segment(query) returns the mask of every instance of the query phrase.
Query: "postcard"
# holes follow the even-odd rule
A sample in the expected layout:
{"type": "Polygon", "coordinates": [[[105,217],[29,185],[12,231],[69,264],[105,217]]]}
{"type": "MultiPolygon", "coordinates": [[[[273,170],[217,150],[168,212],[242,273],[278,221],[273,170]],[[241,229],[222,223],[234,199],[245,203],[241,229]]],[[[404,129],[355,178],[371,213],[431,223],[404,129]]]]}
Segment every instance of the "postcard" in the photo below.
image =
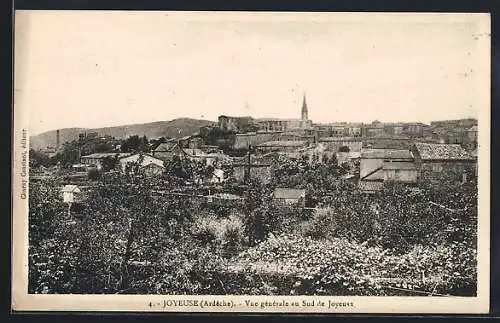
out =
{"type": "Polygon", "coordinates": [[[490,15],[475,13],[400,13],[37,11],[15,11],[13,195],[12,309],[18,311],[334,313],[485,313],[489,312],[490,162],[490,15]]]}

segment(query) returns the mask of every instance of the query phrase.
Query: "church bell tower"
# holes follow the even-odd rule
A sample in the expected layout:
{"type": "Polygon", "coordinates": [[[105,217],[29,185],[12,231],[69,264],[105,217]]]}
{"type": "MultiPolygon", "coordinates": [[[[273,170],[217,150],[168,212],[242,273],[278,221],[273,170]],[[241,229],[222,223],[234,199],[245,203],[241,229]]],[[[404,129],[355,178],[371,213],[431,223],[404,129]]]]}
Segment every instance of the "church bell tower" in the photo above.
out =
{"type": "Polygon", "coordinates": [[[304,93],[303,100],[301,113],[301,117],[302,121],[304,121],[308,120],[308,111],[306,99],[306,95],[304,93]]]}

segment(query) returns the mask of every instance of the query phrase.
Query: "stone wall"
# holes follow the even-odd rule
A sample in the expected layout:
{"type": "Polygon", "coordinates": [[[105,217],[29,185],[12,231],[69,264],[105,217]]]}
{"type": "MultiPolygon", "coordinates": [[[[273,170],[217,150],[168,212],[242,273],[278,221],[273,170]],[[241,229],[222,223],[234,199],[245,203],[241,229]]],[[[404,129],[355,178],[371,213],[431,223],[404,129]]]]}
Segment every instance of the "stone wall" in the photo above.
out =
{"type": "Polygon", "coordinates": [[[279,140],[281,133],[277,132],[265,132],[263,133],[254,133],[240,134],[236,134],[233,146],[233,149],[247,149],[249,145],[255,146],[262,143],[270,141],[275,141],[279,140]]]}
{"type": "Polygon", "coordinates": [[[432,162],[425,162],[421,164],[420,173],[420,179],[423,181],[437,183],[445,181],[448,182],[461,182],[463,179],[463,175],[465,171],[466,175],[466,180],[468,181],[475,177],[475,162],[464,162],[442,161],[434,161],[432,162]]]}
{"type": "Polygon", "coordinates": [[[342,140],[328,141],[320,139],[319,141],[324,145],[326,150],[328,151],[337,152],[339,151],[340,147],[346,146],[348,147],[350,152],[360,152],[362,148],[362,141],[360,140],[342,140]]]}

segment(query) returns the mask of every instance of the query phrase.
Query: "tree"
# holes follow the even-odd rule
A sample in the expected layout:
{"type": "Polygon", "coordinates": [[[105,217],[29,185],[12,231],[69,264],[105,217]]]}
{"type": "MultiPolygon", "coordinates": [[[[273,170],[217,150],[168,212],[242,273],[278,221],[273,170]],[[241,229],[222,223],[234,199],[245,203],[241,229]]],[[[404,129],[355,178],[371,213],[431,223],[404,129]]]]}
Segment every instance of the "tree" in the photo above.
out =
{"type": "Polygon", "coordinates": [[[101,176],[101,174],[97,168],[93,167],[91,168],[89,168],[87,172],[87,176],[89,180],[96,180],[100,178],[101,176]]]}
{"type": "Polygon", "coordinates": [[[103,171],[108,171],[113,169],[117,166],[118,162],[118,155],[114,155],[116,156],[107,156],[103,159],[102,163],[102,167],[103,171]]]}
{"type": "Polygon", "coordinates": [[[347,146],[342,146],[339,148],[339,152],[350,152],[350,148],[347,146]]]}
{"type": "Polygon", "coordinates": [[[149,142],[146,136],[140,137],[137,135],[133,135],[131,136],[130,136],[124,140],[121,146],[121,150],[124,152],[149,152],[149,142]]]}
{"type": "Polygon", "coordinates": [[[150,148],[149,146],[149,142],[146,136],[144,135],[141,139],[139,146],[139,150],[143,152],[149,152],[150,148]]]}
{"type": "Polygon", "coordinates": [[[65,166],[68,166],[77,163],[79,163],[79,157],[81,157],[80,148],[80,144],[78,141],[74,140],[70,142],[65,142],[62,147],[62,150],[56,154],[57,155],[53,158],[56,163],[59,163],[65,166]]]}
{"type": "Polygon", "coordinates": [[[115,148],[115,146],[112,141],[108,141],[104,142],[101,142],[97,143],[94,145],[93,146],[92,152],[95,153],[104,153],[113,152],[115,148]]]}
{"type": "Polygon", "coordinates": [[[52,164],[52,160],[51,159],[47,154],[43,152],[30,149],[29,154],[29,161],[30,167],[36,168],[37,167],[42,166],[47,167],[51,165],[52,164]]]}

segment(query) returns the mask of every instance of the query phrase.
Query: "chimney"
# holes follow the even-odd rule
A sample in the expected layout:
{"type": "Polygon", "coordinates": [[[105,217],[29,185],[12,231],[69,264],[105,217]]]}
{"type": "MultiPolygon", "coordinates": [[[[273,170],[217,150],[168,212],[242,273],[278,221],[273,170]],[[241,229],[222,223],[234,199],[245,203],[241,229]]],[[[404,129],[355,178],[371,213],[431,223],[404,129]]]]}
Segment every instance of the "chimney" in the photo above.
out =
{"type": "Polygon", "coordinates": [[[60,130],[58,130],[60,129],[56,130],[56,151],[58,151],[60,147],[60,130]]]}

